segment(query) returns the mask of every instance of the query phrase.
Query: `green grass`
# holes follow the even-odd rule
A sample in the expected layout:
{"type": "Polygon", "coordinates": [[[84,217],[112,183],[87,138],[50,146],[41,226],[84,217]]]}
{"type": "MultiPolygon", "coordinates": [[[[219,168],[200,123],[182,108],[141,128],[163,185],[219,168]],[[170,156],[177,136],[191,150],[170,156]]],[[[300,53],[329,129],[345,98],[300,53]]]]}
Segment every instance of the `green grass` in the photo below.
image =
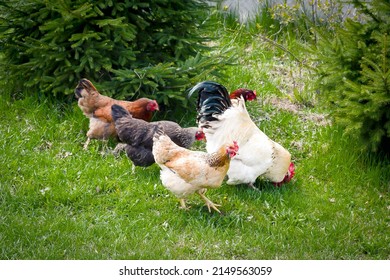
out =
{"type": "Polygon", "coordinates": [[[105,152],[106,144],[94,141],[87,152],[82,149],[87,122],[76,105],[64,110],[47,103],[39,104],[30,99],[12,100],[4,98],[1,108],[4,116],[1,120],[0,163],[3,168],[0,184],[0,225],[1,259],[386,259],[390,257],[389,238],[389,165],[372,160],[358,151],[355,144],[344,137],[337,128],[319,126],[282,111],[275,113],[273,107],[249,104],[251,114],[265,113],[271,116],[269,120],[262,122],[261,126],[291,150],[297,165],[297,174],[292,183],[276,188],[264,181],[257,182],[260,193],[243,186],[233,187],[224,184],[222,188],[207,192],[211,200],[222,204],[223,215],[208,212],[199,198],[195,196],[189,199],[190,211],[179,210],[177,200],[160,184],[158,167],[138,168],[132,175],[131,164],[124,154],[117,158],[105,152]],[[305,144],[299,149],[291,145],[292,138],[303,140],[305,144]]]}
{"type": "MultiPolygon", "coordinates": [[[[240,64],[225,71],[229,79],[223,81],[228,89],[245,86],[258,90],[259,102],[248,103],[247,107],[256,124],[273,139],[289,149],[296,165],[296,175],[292,182],[277,189],[263,179],[256,182],[261,191],[255,191],[245,186],[229,186],[224,183],[220,189],[207,191],[208,196],[213,202],[221,204],[222,215],[208,212],[202,201],[195,195],[188,200],[190,211],[180,210],[178,200],[161,185],[158,167],[138,168],[132,173],[132,165],[124,154],[116,158],[108,151],[116,144],[93,141],[86,152],[82,149],[88,124],[75,102],[71,105],[58,105],[44,100],[39,102],[34,98],[14,98],[9,93],[1,97],[0,108],[2,115],[0,122],[0,165],[2,169],[0,180],[0,259],[390,259],[390,198],[390,163],[361,152],[355,140],[346,137],[338,127],[320,124],[315,116],[326,112],[317,102],[315,95],[310,91],[311,73],[299,76],[290,75],[296,68],[296,62],[273,45],[266,45],[257,37],[241,28],[237,30],[224,30],[218,41],[222,46],[234,45],[240,64]],[[282,101],[291,107],[280,106],[282,101]]],[[[182,124],[195,125],[189,113],[178,119],[182,124]]],[[[197,144],[196,149],[202,149],[203,145],[197,144]]]]}

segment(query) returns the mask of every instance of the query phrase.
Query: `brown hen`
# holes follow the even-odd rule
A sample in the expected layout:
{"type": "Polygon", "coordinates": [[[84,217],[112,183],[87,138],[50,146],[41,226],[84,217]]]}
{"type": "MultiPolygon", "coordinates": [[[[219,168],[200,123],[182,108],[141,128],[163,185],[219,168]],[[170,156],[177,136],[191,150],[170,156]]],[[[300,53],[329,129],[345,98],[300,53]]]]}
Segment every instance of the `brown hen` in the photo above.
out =
{"type": "Polygon", "coordinates": [[[78,101],[78,105],[86,117],[88,117],[90,121],[89,126],[89,130],[87,134],[88,139],[84,145],[85,150],[88,146],[91,139],[99,139],[106,140],[111,137],[116,137],[117,134],[111,113],[111,106],[115,104],[120,105],[126,109],[134,118],[150,121],[154,111],[159,110],[159,107],[156,101],[148,98],[140,98],[134,101],[127,101],[117,100],[107,96],[101,95],[90,81],[86,79],[81,79],[78,84],[75,90],[75,94],[78,101]]]}

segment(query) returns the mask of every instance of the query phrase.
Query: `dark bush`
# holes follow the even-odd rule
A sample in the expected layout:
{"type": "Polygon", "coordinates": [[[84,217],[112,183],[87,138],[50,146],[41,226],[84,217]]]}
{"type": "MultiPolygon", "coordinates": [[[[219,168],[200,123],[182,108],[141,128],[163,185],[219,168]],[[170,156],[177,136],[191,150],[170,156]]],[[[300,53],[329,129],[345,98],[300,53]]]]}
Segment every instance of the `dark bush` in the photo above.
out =
{"type": "Polygon", "coordinates": [[[59,99],[72,95],[78,80],[85,77],[97,84],[103,93],[120,98],[127,98],[149,95],[166,104],[170,103],[185,104],[183,89],[200,80],[203,74],[216,74],[223,65],[224,59],[222,55],[209,55],[204,44],[207,39],[199,32],[204,26],[209,7],[204,1],[192,0],[169,0],[98,1],[72,0],[51,1],[37,0],[18,0],[16,1],[0,1],[0,57],[1,64],[0,79],[7,82],[8,86],[14,91],[52,96],[59,99]]]}

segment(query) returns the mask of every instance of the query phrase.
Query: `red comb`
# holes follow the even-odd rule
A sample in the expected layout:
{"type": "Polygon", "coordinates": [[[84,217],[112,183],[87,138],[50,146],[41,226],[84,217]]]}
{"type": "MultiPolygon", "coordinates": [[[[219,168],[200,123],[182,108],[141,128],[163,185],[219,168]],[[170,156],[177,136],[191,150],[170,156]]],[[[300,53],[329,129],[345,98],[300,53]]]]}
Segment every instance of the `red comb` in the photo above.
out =
{"type": "Polygon", "coordinates": [[[293,162],[291,162],[289,166],[288,171],[284,178],[281,182],[273,182],[274,186],[279,187],[283,184],[286,183],[287,183],[294,177],[295,173],[295,166],[293,162]]]}

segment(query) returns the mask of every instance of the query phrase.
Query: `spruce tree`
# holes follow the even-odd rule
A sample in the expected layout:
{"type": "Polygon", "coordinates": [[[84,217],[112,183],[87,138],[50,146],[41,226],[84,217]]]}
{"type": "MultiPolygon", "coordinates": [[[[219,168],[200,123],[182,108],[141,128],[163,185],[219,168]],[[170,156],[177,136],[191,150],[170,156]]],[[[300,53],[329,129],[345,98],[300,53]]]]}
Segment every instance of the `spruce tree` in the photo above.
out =
{"type": "Polygon", "coordinates": [[[347,19],[343,25],[336,29],[334,33],[321,33],[316,52],[319,58],[320,86],[331,105],[335,121],[343,125],[349,133],[361,136],[369,150],[390,152],[390,36],[390,2],[386,0],[377,0],[367,1],[353,0],[360,13],[360,19],[347,19]]]}
{"type": "Polygon", "coordinates": [[[185,103],[183,91],[197,80],[202,73],[217,73],[217,65],[222,66],[223,56],[206,56],[205,38],[200,33],[200,28],[208,14],[208,6],[205,1],[191,0],[155,0],[109,1],[63,0],[57,1],[35,0],[0,1],[0,51],[2,55],[1,64],[0,79],[5,80],[17,90],[55,96],[59,98],[73,95],[73,90],[80,78],[88,78],[98,85],[100,90],[106,94],[121,98],[128,98],[146,95],[156,98],[160,103],[185,103]]]}

